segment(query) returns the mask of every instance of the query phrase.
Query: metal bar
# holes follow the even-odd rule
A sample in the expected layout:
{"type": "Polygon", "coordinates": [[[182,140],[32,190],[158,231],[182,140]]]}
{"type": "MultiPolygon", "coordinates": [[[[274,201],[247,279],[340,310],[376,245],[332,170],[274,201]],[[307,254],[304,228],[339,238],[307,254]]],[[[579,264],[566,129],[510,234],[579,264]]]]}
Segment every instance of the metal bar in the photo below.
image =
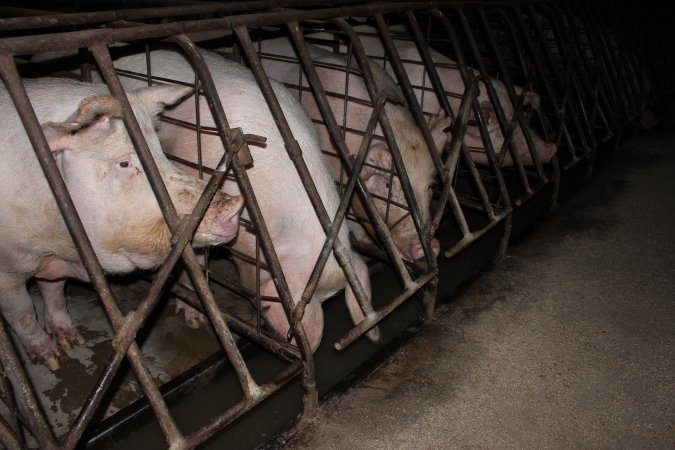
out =
{"type": "MultiPolygon", "coordinates": [[[[380,117],[380,125],[384,133],[387,140],[397,174],[401,182],[401,186],[406,200],[408,204],[408,209],[411,213],[413,223],[420,239],[428,265],[433,267],[435,263],[435,259],[431,250],[429,241],[426,237],[426,235],[417,204],[398,146],[385,109],[380,117]]],[[[346,35],[350,41],[367,90],[373,104],[376,102],[378,95],[378,88],[373,74],[369,65],[368,58],[358,37],[351,26],[343,18],[337,18],[332,20],[346,35]]]]}
{"type": "MultiPolygon", "coordinates": [[[[238,27],[235,31],[254,75],[265,98],[279,130],[286,144],[289,155],[304,185],[324,232],[329,236],[331,227],[331,220],[320,197],[316,187],[302,156],[302,152],[298,143],[295,139],[274,93],[270,82],[261,64],[246,28],[238,27]]],[[[333,243],[334,255],[338,263],[342,268],[360,306],[365,315],[369,314],[370,307],[365,299],[369,298],[364,289],[350,261],[348,252],[337,237],[333,243]]],[[[287,311],[288,315],[292,317],[292,311],[287,311]]]]}
{"type": "MultiPolygon", "coordinates": [[[[225,312],[221,313],[227,322],[228,327],[259,345],[267,349],[286,362],[290,363],[299,360],[301,356],[297,348],[273,338],[267,336],[259,332],[257,327],[225,312]]],[[[195,292],[179,283],[173,283],[171,286],[171,292],[196,309],[203,310],[199,298],[195,292]]]]}
{"type": "Polygon", "coordinates": [[[335,347],[338,351],[344,349],[352,343],[371,328],[376,325],[408,299],[416,292],[428,283],[432,282],[434,278],[438,275],[436,268],[435,270],[427,273],[416,280],[402,293],[382,308],[377,310],[375,313],[365,318],[342,337],[335,343],[335,347]]]}
{"type": "MultiPolygon", "coordinates": [[[[545,71],[539,55],[532,41],[527,34],[527,29],[522,17],[518,14],[514,14],[520,30],[528,50],[538,72],[540,74],[539,79],[543,85],[547,96],[554,110],[554,114],[558,120],[560,128],[559,132],[564,136],[568,145],[574,161],[579,160],[576,156],[576,150],[564,119],[564,109],[560,103],[548,80],[548,76],[545,71]]],[[[514,29],[508,16],[501,11],[497,11],[509,24],[510,29],[514,29]]]]}
{"type": "Polygon", "coordinates": [[[472,233],[469,236],[462,239],[452,247],[445,251],[444,256],[449,259],[454,257],[470,245],[496,226],[501,220],[506,219],[509,215],[511,211],[505,210],[496,216],[496,220],[493,221],[480,230],[472,233]]]}
{"type": "Polygon", "coordinates": [[[375,14],[375,19],[380,33],[384,48],[388,56],[400,87],[404,95],[408,108],[411,112],[422,134],[427,145],[438,174],[442,176],[443,168],[440,153],[441,149],[437,149],[428,127],[421,108],[394,43],[384,20],[382,14],[375,14]]]}
{"type": "MultiPolygon", "coordinates": [[[[566,62],[564,77],[555,61],[551,49],[546,43],[546,37],[539,21],[537,15],[532,6],[526,8],[544,50],[544,54],[547,59],[563,93],[563,105],[567,100],[573,91],[575,99],[580,105],[583,105],[580,94],[575,83],[573,83],[573,63],[567,59],[568,50],[562,47],[560,40],[556,40],[561,56],[561,62],[566,62]]],[[[579,157],[589,155],[590,160],[594,159],[595,147],[592,136],[592,127],[586,122],[585,129],[592,141],[589,146],[587,135],[580,122],[574,105],[570,101],[571,111],[571,118],[574,126],[582,145],[586,151],[586,154],[579,157]]],[[[524,13],[518,8],[516,15],[518,21],[524,23],[523,19],[524,13]]]]}
{"type": "Polygon", "coordinates": [[[260,386],[261,390],[261,395],[255,398],[245,399],[234,406],[224,413],[213,419],[212,422],[204,426],[187,436],[184,442],[185,448],[194,448],[199,444],[204,442],[216,433],[268,397],[273,393],[285,385],[302,371],[302,364],[297,362],[288,367],[270,381],[260,386]]]}
{"type": "MultiPolygon", "coordinates": [[[[206,98],[216,125],[220,133],[221,139],[227,152],[231,153],[235,151],[236,146],[232,146],[231,136],[224,111],[218,95],[216,86],[204,60],[194,43],[183,34],[172,38],[187,54],[195,69],[205,89],[206,98]]],[[[222,317],[209,289],[206,285],[203,293],[208,295],[205,304],[211,318],[219,321],[219,329],[222,325],[222,336],[237,362],[237,374],[240,379],[240,383],[246,383],[247,387],[241,386],[248,393],[247,397],[255,397],[260,395],[260,389],[251,376],[240,354],[236,349],[236,345],[222,317]]],[[[259,233],[265,235],[263,248],[267,261],[275,276],[277,291],[282,299],[282,303],[286,309],[291,301],[290,292],[283,276],[283,272],[275,253],[267,230],[262,223],[262,216],[256,202],[254,207],[249,209],[252,218],[258,227],[259,233]]],[[[311,359],[311,351],[301,324],[294,330],[298,347],[303,357],[311,359]]],[[[242,192],[248,191],[247,202],[253,191],[247,179],[233,157],[232,168],[239,182],[242,192]]],[[[313,374],[313,365],[308,360],[306,369],[313,374]]],[[[194,283],[194,274],[190,275],[194,283]]],[[[286,314],[290,317],[289,310],[286,314]]],[[[201,272],[197,271],[200,277],[201,272]]],[[[202,297],[202,292],[198,292],[202,297]]]]}
{"type": "MultiPolygon", "coordinates": [[[[337,150],[342,165],[350,174],[355,172],[350,159],[350,154],[336,120],[322,84],[319,77],[304,39],[301,38],[297,22],[292,21],[287,24],[295,46],[313,92],[314,96],[323,118],[326,127],[337,150]]],[[[404,280],[410,276],[404,265],[400,252],[394,242],[389,229],[377,210],[373,205],[372,197],[359,178],[357,178],[356,191],[371,222],[378,238],[385,248],[391,259],[400,277],[404,280]]]]}
{"type": "MultiPolygon", "coordinates": [[[[4,373],[9,379],[17,393],[19,402],[18,406],[24,417],[31,433],[41,448],[48,449],[55,449],[59,448],[58,443],[49,426],[41,406],[37,399],[25,370],[14,350],[12,343],[3,318],[0,316],[0,360],[4,373]]],[[[8,437],[10,445],[15,440],[8,437]]]]}
{"type": "MultiPolygon", "coordinates": [[[[486,87],[492,105],[493,105],[500,128],[504,137],[504,142],[503,147],[499,154],[499,162],[503,161],[503,157],[504,149],[508,148],[511,154],[512,160],[525,191],[525,197],[531,196],[533,192],[526,175],[523,165],[512,141],[513,131],[509,132],[509,126],[502,106],[497,93],[490,79],[489,74],[481,56],[477,42],[463,10],[458,9],[462,27],[466,36],[479,71],[483,74],[483,83],[486,87]]],[[[539,174],[543,176],[543,170],[540,163],[533,144],[529,146],[530,142],[527,143],[539,174]]],[[[521,116],[522,107],[516,106],[514,113],[516,120],[521,116]]],[[[522,102],[515,102],[511,100],[513,105],[522,105],[522,102]]],[[[522,128],[527,138],[527,127],[523,126],[522,128]]],[[[514,91],[512,85],[510,91],[514,91]]],[[[520,122],[524,123],[524,119],[520,122]]]]}
{"type": "MultiPolygon", "coordinates": [[[[257,0],[253,1],[231,2],[220,2],[216,4],[205,4],[207,3],[147,8],[121,9],[115,10],[72,13],[61,13],[48,11],[28,10],[21,8],[2,7],[6,12],[32,16],[17,18],[0,18],[0,30],[15,30],[48,28],[62,26],[84,25],[120,21],[135,21],[147,19],[214,14],[228,14],[243,11],[259,11],[265,9],[311,6],[317,4],[316,0],[257,0]],[[58,18],[51,16],[54,14],[60,14],[58,18]]],[[[362,0],[342,0],[339,4],[357,3],[362,0]]],[[[323,6],[331,5],[331,2],[322,2],[323,6]]]]}

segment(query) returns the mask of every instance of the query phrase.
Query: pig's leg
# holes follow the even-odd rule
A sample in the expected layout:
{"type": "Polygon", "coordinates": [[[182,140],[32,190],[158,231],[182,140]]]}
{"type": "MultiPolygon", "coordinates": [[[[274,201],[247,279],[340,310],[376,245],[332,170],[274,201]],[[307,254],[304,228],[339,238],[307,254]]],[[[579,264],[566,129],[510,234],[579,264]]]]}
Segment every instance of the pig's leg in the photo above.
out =
{"type": "Polygon", "coordinates": [[[53,336],[55,340],[62,349],[66,350],[70,350],[73,345],[83,345],[87,342],[76,329],[67,310],[64,292],[66,280],[55,281],[37,280],[36,281],[45,303],[45,328],[46,332],[53,336]]]}
{"type": "Polygon", "coordinates": [[[59,360],[62,356],[58,348],[37,322],[33,303],[26,289],[25,282],[15,279],[12,275],[0,274],[0,308],[6,320],[18,336],[31,360],[40,359],[50,370],[56,370],[60,368],[59,360]]]}
{"type": "MultiPolygon", "coordinates": [[[[311,349],[312,353],[316,351],[320,344],[323,332],[324,322],[323,310],[319,301],[313,299],[306,305],[301,322],[311,349]]],[[[290,326],[282,305],[280,302],[262,302],[265,320],[271,328],[275,330],[281,338],[285,339],[290,326]]],[[[295,272],[286,278],[291,295],[295,300],[300,298],[305,287],[308,276],[295,272]]],[[[274,283],[271,279],[261,285],[260,292],[261,296],[279,297],[274,283]]],[[[291,341],[295,346],[295,338],[291,341]]]]}
{"type": "MultiPolygon", "coordinates": [[[[351,262],[367,296],[367,305],[365,313],[369,314],[373,312],[371,304],[371,293],[370,278],[367,266],[360,256],[352,253],[351,258],[351,262]]],[[[353,323],[357,324],[364,319],[364,315],[350,286],[347,284],[346,293],[346,299],[347,307],[352,318],[353,323]]],[[[367,332],[367,336],[373,343],[378,343],[380,339],[380,328],[376,326],[367,332]]]]}

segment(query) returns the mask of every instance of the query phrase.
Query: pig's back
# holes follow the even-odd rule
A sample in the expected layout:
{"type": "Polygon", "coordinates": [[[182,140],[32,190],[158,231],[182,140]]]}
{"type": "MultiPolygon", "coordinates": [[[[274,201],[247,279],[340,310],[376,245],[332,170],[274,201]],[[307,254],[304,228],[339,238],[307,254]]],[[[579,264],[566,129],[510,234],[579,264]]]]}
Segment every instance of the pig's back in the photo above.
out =
{"type": "MultiPolygon", "coordinates": [[[[247,170],[268,225],[276,221],[286,226],[289,216],[296,223],[295,230],[304,226],[307,233],[314,234],[318,231],[318,221],[309,219],[315,214],[295,168],[286,151],[284,142],[277,128],[264,98],[249,68],[209,51],[201,50],[213,78],[230,127],[241,127],[244,133],[264,136],[267,140],[263,147],[249,144],[255,160],[253,166],[247,170]],[[274,218],[264,212],[275,211],[274,218]],[[312,212],[301,217],[300,211],[312,212]]],[[[339,201],[336,189],[319,148],[317,135],[313,125],[298,102],[286,88],[274,80],[270,80],[285,117],[302,151],[303,156],[322,200],[330,215],[336,211],[339,201]]],[[[151,53],[152,75],[188,83],[194,83],[194,71],[188,61],[179,53],[168,50],[158,50],[151,53]]],[[[146,59],[144,53],[121,58],[115,61],[116,67],[145,73],[146,59]]],[[[194,98],[189,98],[167,115],[194,122],[194,98]]],[[[173,134],[175,127],[169,126],[159,130],[165,151],[175,154],[187,150],[174,144],[166,133],[173,134]]],[[[209,159],[214,165],[220,158],[222,148],[217,137],[211,137],[210,142],[217,142],[218,152],[203,148],[205,164],[209,165],[209,159]]],[[[204,99],[200,101],[201,121],[203,126],[214,126],[214,122],[204,99]]],[[[126,86],[141,87],[146,83],[138,80],[122,79],[126,86]]],[[[342,228],[341,239],[347,239],[346,227],[342,228]]],[[[182,143],[194,140],[194,136],[188,136],[182,143]]],[[[278,228],[283,233],[291,230],[278,228]]]]}

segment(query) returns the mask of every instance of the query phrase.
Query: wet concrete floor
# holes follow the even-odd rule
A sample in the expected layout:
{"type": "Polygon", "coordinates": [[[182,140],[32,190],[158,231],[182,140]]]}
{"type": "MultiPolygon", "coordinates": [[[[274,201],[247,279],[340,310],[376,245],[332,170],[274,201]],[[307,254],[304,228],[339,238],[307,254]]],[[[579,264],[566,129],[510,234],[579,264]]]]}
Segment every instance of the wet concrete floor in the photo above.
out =
{"type": "Polygon", "coordinates": [[[567,202],[525,238],[508,249],[508,256],[468,287],[460,297],[439,306],[435,320],[358,385],[321,403],[319,416],[311,426],[284,447],[290,449],[569,448],[675,448],[675,195],[675,109],[657,128],[628,140],[605,166],[567,202]]]}

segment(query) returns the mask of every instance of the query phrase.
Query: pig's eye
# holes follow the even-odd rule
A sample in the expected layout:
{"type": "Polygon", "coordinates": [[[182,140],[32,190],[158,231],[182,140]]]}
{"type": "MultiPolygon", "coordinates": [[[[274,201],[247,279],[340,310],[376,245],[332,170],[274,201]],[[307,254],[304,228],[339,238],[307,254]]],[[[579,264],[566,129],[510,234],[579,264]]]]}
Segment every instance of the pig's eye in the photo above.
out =
{"type": "Polygon", "coordinates": [[[125,173],[129,172],[133,172],[134,168],[138,173],[138,169],[135,166],[133,162],[130,160],[120,160],[115,163],[118,170],[125,173]]]}

